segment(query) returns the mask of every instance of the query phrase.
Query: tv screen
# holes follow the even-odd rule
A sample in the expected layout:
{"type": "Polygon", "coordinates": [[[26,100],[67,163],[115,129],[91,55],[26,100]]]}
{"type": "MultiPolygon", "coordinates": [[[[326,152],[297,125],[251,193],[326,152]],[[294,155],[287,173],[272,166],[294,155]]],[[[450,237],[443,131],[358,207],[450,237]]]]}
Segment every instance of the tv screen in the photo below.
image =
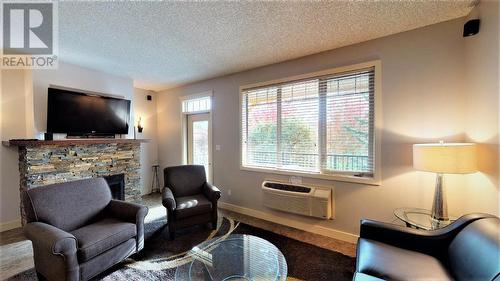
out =
{"type": "Polygon", "coordinates": [[[107,97],[88,94],[72,91],[53,88],[48,88],[47,132],[52,133],[65,133],[69,135],[103,135],[128,134],[129,124],[130,100],[107,97]]]}

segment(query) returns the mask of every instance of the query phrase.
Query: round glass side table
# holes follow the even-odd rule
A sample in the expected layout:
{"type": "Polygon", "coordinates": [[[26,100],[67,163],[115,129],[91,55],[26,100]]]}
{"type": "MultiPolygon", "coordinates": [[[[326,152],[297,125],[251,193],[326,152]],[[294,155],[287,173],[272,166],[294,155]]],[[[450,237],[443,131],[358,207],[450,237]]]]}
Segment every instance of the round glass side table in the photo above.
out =
{"type": "Polygon", "coordinates": [[[456,220],[456,218],[450,216],[450,220],[446,221],[439,221],[432,218],[431,211],[426,209],[412,208],[399,208],[394,211],[394,215],[399,219],[405,222],[406,226],[410,227],[414,227],[418,229],[433,230],[441,228],[446,226],[450,224],[456,220]]]}

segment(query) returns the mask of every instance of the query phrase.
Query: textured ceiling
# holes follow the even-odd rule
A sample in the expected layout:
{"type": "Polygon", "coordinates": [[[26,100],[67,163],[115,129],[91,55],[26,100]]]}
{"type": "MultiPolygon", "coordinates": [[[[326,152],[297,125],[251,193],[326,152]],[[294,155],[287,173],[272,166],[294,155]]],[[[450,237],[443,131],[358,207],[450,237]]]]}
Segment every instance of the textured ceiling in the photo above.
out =
{"type": "Polygon", "coordinates": [[[183,84],[236,72],[291,59],[380,37],[464,16],[470,11],[471,1],[381,1],[287,2],[154,2],[59,2],[59,47],[61,60],[110,73],[132,78],[137,87],[154,90],[169,88],[183,84]]]}

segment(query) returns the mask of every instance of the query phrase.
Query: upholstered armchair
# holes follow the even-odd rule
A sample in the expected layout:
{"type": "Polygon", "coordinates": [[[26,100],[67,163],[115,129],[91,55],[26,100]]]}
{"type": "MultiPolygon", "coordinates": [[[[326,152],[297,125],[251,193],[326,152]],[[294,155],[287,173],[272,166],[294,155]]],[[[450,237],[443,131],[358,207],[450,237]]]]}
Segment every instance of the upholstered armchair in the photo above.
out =
{"type": "Polygon", "coordinates": [[[219,189],[207,182],[204,166],[198,165],[185,165],[181,166],[168,167],[164,169],[164,187],[162,197],[162,202],[167,211],[167,216],[170,239],[174,239],[176,229],[193,225],[207,223],[211,223],[212,229],[215,229],[217,224],[217,202],[221,195],[219,189]]]}
{"type": "Polygon", "coordinates": [[[471,214],[462,217],[446,227],[431,231],[414,229],[402,226],[368,220],[362,220],[361,225],[360,236],[357,246],[356,272],[353,281],[408,280],[446,280],[469,281],[485,281],[500,280],[500,218],[485,214],[471,214]]]}
{"type": "Polygon", "coordinates": [[[144,247],[144,219],[148,212],[148,208],[141,205],[112,199],[110,190],[104,178],[94,178],[71,182],[38,187],[23,193],[23,204],[26,216],[25,235],[33,244],[35,268],[39,279],[80,281],[88,280],[140,250],[144,247]]]}

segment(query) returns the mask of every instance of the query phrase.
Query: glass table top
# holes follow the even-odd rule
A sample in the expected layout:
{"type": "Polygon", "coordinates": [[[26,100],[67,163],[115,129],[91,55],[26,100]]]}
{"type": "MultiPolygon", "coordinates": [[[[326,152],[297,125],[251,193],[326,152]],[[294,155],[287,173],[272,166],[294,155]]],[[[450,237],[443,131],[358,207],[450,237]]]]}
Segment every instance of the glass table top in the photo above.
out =
{"type": "Polygon", "coordinates": [[[431,211],[426,209],[412,208],[400,208],[395,210],[394,211],[394,215],[408,225],[414,226],[414,227],[427,230],[433,230],[441,228],[446,226],[450,224],[457,219],[451,216],[449,221],[439,221],[432,218],[431,211]]]}
{"type": "Polygon", "coordinates": [[[177,268],[176,273],[175,280],[180,281],[195,280],[224,281],[235,280],[282,281],[286,280],[287,272],[287,264],[283,255],[276,246],[261,238],[249,235],[236,235],[228,235],[225,239],[220,237],[204,242],[189,251],[192,261],[177,268]]]}

